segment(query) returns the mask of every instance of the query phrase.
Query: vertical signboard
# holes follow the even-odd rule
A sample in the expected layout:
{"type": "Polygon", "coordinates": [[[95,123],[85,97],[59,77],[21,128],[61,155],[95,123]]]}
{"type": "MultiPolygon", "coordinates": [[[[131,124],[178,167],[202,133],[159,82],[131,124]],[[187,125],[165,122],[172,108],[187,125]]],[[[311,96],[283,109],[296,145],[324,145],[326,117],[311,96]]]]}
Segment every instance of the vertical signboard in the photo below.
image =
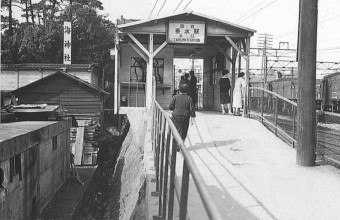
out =
{"type": "Polygon", "coordinates": [[[205,24],[204,22],[196,21],[169,21],[168,36],[168,43],[175,43],[196,44],[204,44],[205,42],[205,24]]]}
{"type": "Polygon", "coordinates": [[[63,63],[66,64],[71,64],[71,22],[64,22],[64,40],[63,49],[64,53],[63,58],[63,63]]]}

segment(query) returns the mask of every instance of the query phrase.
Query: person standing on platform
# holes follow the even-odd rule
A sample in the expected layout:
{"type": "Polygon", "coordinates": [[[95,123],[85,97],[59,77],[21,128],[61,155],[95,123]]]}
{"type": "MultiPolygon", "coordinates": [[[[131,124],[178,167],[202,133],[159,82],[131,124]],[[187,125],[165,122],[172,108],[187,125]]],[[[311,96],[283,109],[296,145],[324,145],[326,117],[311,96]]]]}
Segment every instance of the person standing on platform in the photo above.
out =
{"type": "Polygon", "coordinates": [[[226,114],[226,109],[228,110],[228,114],[232,114],[231,106],[230,89],[231,88],[230,81],[228,77],[229,71],[227,70],[223,70],[222,73],[222,77],[221,77],[219,82],[220,90],[220,105],[221,103],[222,114],[226,114]]]}
{"type": "Polygon", "coordinates": [[[187,94],[189,86],[186,84],[180,84],[179,89],[179,94],[172,97],[172,98],[169,105],[169,109],[173,111],[172,114],[172,120],[180,135],[184,142],[185,140],[187,135],[190,119],[191,116],[191,124],[193,125],[194,121],[194,117],[196,117],[195,112],[195,110],[191,97],[187,94]]]}
{"type": "Polygon", "coordinates": [[[197,98],[197,79],[195,75],[194,76],[194,71],[190,71],[189,74],[190,74],[189,91],[189,95],[192,99],[194,105],[196,108],[197,98]]]}
{"type": "Polygon", "coordinates": [[[190,82],[189,79],[190,75],[188,73],[184,73],[186,74],[182,75],[180,80],[179,85],[183,84],[187,84],[189,87],[190,82]]]}
{"type": "Polygon", "coordinates": [[[235,82],[235,85],[233,93],[233,103],[234,115],[240,116],[240,108],[242,108],[242,103],[243,97],[245,93],[245,86],[246,86],[244,77],[245,75],[245,73],[244,72],[240,72],[238,75],[238,77],[235,82]]]}

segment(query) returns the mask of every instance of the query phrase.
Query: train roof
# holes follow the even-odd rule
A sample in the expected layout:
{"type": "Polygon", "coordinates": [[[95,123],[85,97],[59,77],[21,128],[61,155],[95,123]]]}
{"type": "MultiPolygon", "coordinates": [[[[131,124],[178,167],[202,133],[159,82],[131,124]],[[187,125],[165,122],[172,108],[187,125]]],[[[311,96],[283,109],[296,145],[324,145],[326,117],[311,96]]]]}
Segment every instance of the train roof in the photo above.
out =
{"type": "MultiPolygon", "coordinates": [[[[270,81],[273,83],[278,82],[296,81],[299,79],[296,77],[291,77],[289,78],[282,78],[270,81]]],[[[322,79],[316,79],[316,83],[317,85],[321,83],[322,79]]]]}
{"type": "Polygon", "coordinates": [[[334,72],[336,73],[332,73],[324,76],[324,79],[329,78],[340,76],[340,72],[334,72]]]}

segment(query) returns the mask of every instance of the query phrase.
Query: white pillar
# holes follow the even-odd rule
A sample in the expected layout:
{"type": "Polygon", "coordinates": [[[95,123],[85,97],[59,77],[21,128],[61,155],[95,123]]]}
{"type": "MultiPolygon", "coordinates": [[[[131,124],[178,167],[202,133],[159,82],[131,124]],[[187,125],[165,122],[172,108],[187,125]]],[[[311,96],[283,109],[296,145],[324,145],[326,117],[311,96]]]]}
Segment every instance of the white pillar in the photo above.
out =
{"type": "Polygon", "coordinates": [[[154,34],[150,33],[149,42],[149,56],[147,68],[146,85],[146,107],[147,109],[151,109],[152,105],[152,100],[153,92],[152,87],[153,69],[153,59],[154,55],[153,48],[153,35],[154,34]]]}
{"type": "Polygon", "coordinates": [[[246,89],[245,93],[244,108],[243,117],[248,117],[249,109],[248,94],[249,96],[249,80],[250,72],[249,74],[250,57],[250,38],[248,35],[246,43],[246,70],[245,77],[246,89]]]}

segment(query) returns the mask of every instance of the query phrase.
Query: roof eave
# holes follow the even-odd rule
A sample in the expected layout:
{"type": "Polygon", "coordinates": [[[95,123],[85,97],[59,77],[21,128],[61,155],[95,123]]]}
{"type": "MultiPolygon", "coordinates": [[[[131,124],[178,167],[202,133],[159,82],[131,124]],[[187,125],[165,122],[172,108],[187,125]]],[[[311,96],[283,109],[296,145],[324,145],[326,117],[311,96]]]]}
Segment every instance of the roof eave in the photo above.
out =
{"type": "Polygon", "coordinates": [[[250,32],[250,36],[253,36],[256,31],[256,30],[248,28],[235,24],[226,21],[221,19],[219,19],[212,17],[199,13],[192,11],[184,11],[180,12],[164,16],[152,18],[150,19],[142,20],[125,24],[119,25],[117,26],[118,28],[119,29],[127,27],[130,27],[138,25],[143,24],[157,20],[172,17],[177,16],[183,14],[192,14],[208,19],[217,21],[230,26],[244,30],[248,32],[250,32]]]}

